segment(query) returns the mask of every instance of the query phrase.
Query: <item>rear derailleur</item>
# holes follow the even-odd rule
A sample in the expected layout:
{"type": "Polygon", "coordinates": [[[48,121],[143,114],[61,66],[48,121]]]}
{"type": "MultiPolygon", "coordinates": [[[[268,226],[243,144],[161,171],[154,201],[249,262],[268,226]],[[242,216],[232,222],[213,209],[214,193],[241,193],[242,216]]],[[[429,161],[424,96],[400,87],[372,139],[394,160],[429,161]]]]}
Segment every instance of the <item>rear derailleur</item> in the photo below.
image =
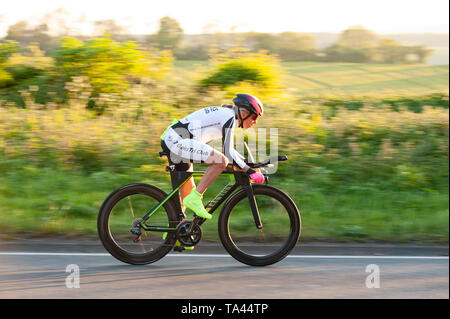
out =
{"type": "Polygon", "coordinates": [[[141,229],[142,229],[141,223],[143,219],[141,218],[135,218],[132,223],[132,227],[130,230],[130,232],[136,236],[133,240],[133,242],[137,243],[141,241],[141,237],[142,233],[141,229]]]}

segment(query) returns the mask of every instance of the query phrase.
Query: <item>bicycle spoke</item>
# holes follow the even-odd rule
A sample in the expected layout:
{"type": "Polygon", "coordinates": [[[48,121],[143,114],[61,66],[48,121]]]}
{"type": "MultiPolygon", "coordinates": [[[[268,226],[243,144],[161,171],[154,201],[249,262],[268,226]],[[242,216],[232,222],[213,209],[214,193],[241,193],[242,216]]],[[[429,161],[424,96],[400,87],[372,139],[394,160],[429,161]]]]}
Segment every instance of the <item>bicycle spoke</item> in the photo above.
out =
{"type": "Polygon", "coordinates": [[[130,198],[130,196],[127,197],[129,206],[133,220],[135,219],[135,217],[133,209],[130,198]]]}

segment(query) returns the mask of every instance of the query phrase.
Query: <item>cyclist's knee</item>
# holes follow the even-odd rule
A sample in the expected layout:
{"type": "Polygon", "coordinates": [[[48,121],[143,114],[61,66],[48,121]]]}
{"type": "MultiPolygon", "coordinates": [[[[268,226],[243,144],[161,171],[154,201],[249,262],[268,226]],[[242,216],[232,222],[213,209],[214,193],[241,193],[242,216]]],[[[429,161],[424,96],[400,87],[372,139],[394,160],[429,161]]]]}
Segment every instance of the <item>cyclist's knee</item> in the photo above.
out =
{"type": "Polygon", "coordinates": [[[227,157],[223,155],[222,154],[223,159],[222,157],[221,167],[224,169],[226,168],[229,163],[229,161],[227,157]]]}
{"type": "Polygon", "coordinates": [[[207,162],[208,164],[220,166],[222,168],[226,168],[229,162],[226,156],[221,153],[217,151],[213,151],[213,152],[207,162]]]}

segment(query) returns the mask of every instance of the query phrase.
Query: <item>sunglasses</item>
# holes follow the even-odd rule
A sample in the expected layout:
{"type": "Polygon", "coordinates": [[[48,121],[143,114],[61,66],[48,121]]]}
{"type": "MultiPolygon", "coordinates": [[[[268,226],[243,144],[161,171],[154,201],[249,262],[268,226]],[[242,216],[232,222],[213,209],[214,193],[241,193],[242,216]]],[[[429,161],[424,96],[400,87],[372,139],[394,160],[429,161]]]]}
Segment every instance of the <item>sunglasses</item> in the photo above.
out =
{"type": "Polygon", "coordinates": [[[243,121],[247,120],[249,117],[254,121],[256,121],[258,117],[258,115],[253,113],[252,113],[248,115],[244,118],[241,120],[243,121]]]}

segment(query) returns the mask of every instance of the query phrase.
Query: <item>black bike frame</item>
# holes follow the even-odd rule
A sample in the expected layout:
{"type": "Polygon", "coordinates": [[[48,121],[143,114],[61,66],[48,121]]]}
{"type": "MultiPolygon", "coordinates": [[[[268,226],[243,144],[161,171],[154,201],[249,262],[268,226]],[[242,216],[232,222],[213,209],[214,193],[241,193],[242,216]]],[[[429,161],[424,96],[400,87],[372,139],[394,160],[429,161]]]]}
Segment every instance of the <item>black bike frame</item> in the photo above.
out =
{"type": "MultiPolygon", "coordinates": [[[[250,183],[248,175],[240,171],[235,171],[225,170],[222,174],[230,175],[230,181],[204,208],[211,214],[240,186],[246,189],[256,227],[261,230],[263,226],[260,217],[256,201],[254,196],[252,184],[250,183]]],[[[179,195],[179,189],[192,177],[204,176],[205,171],[195,171],[191,172],[185,171],[176,171],[170,170],[172,186],[173,190],[164,200],[150,210],[142,219],[141,225],[144,230],[149,231],[169,232],[177,230],[176,228],[156,226],[152,226],[145,223],[150,217],[154,213],[165,203],[174,196],[176,197],[171,201],[174,203],[179,214],[179,222],[187,217],[183,212],[181,206],[181,201],[179,195]]],[[[206,219],[195,217],[199,225],[206,221],[206,219]]]]}

